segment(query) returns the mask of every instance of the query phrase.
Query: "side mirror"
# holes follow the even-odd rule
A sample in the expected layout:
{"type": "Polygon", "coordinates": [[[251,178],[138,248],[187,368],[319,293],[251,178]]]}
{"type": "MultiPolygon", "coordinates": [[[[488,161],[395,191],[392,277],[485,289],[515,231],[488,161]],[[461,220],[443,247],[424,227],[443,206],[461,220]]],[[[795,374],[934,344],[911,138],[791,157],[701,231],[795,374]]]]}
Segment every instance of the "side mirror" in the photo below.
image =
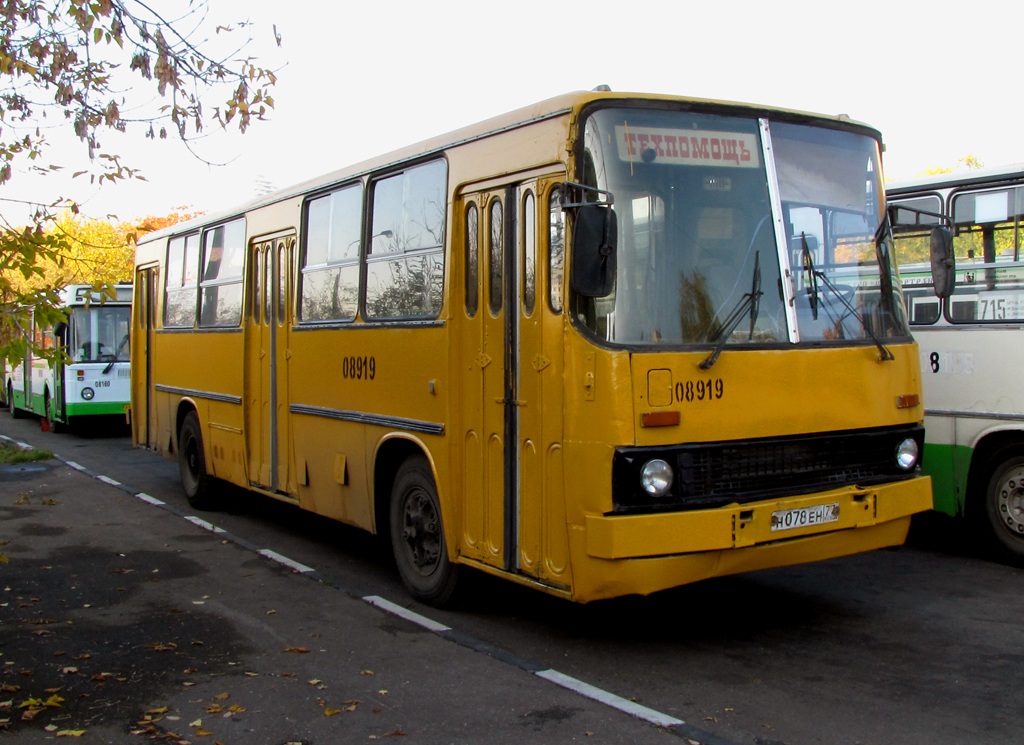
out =
{"type": "Polygon", "coordinates": [[[573,229],[571,274],[573,291],[586,297],[605,297],[613,291],[616,272],[617,224],[616,212],[609,206],[589,204],[576,208],[573,229]]]}
{"type": "Polygon", "coordinates": [[[931,269],[935,293],[938,298],[943,299],[953,294],[955,282],[955,261],[952,244],[952,232],[946,227],[932,227],[930,237],[930,251],[931,269]]]}
{"type": "Polygon", "coordinates": [[[68,325],[61,321],[54,326],[53,332],[59,346],[65,346],[67,342],[68,325]]]}

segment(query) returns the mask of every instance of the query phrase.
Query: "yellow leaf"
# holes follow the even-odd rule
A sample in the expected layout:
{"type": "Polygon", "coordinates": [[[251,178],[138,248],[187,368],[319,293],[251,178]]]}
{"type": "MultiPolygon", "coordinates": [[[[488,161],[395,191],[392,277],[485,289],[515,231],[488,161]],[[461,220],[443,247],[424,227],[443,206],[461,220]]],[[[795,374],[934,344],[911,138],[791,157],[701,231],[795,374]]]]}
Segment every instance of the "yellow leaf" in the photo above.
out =
{"type": "Polygon", "coordinates": [[[325,716],[333,716],[337,714],[341,713],[340,710],[327,707],[325,706],[324,711],[325,716]]]}
{"type": "Polygon", "coordinates": [[[152,715],[161,715],[166,714],[169,709],[170,708],[165,706],[159,708],[148,710],[144,713],[152,715]]]}
{"type": "Polygon", "coordinates": [[[81,737],[85,734],[86,730],[61,730],[56,733],[56,737],[81,737]]]}
{"type": "Polygon", "coordinates": [[[214,695],[214,698],[218,700],[225,700],[229,698],[230,698],[230,693],[225,692],[218,694],[214,695]]]}

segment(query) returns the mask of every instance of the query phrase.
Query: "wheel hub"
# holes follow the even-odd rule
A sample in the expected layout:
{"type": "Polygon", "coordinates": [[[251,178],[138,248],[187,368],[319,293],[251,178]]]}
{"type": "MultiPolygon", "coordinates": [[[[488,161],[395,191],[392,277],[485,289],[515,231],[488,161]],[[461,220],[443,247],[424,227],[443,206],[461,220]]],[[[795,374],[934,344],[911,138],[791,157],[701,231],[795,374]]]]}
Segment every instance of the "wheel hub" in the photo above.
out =
{"type": "Polygon", "coordinates": [[[1017,536],[1024,536],[1024,468],[1015,468],[1008,472],[999,490],[997,500],[997,507],[1000,519],[1008,531],[1017,536]]]}
{"type": "Polygon", "coordinates": [[[440,537],[437,516],[429,496],[418,490],[408,495],[405,504],[403,530],[402,534],[414,564],[420,570],[429,570],[436,566],[440,553],[440,537]]]}

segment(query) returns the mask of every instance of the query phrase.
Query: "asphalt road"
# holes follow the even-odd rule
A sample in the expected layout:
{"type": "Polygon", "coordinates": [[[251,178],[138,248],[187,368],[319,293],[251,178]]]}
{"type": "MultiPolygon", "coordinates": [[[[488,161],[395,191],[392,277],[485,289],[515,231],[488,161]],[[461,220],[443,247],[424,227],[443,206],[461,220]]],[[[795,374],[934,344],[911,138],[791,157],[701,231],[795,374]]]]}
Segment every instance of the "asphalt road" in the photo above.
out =
{"type": "Polygon", "coordinates": [[[223,512],[195,514],[183,499],[174,463],[133,448],[125,435],[42,434],[37,422],[0,415],[0,434],[55,451],[64,463],[26,479],[31,484],[61,484],[53,506],[35,491],[27,504],[14,504],[25,483],[0,478],[0,540],[10,563],[1,566],[0,651],[4,665],[0,685],[22,687],[0,697],[12,700],[7,737],[56,737],[42,726],[73,708],[69,702],[22,723],[18,709],[29,689],[73,691],[91,742],[133,742],[175,734],[193,742],[317,743],[356,742],[401,736],[408,742],[698,742],[711,745],[1022,743],[1020,690],[1024,681],[1024,572],[970,555],[942,521],[930,521],[908,548],[711,581],[648,597],[575,605],[483,577],[459,609],[440,611],[411,603],[384,552],[365,534],[269,500],[235,492],[223,512]],[[107,615],[84,648],[62,636],[101,615],[107,615]],[[102,650],[72,665],[88,671],[61,675],[77,648],[102,650]],[[113,682],[134,695],[110,700],[94,688],[113,682]],[[156,723],[154,732],[133,734],[149,716],[178,717],[156,723]],[[22,660],[47,673],[46,686],[34,684],[22,660]],[[122,667],[98,671],[94,659],[112,656],[122,667]],[[233,701],[243,701],[244,712],[227,711],[233,701]],[[58,639],[34,632],[59,630],[58,639]]]}

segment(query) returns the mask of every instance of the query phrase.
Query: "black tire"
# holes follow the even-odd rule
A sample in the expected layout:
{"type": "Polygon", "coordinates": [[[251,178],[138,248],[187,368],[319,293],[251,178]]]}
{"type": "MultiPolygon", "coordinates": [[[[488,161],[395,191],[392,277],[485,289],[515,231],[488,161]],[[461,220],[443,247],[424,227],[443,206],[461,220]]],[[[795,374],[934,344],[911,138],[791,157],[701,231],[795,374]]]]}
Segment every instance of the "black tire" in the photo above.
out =
{"type": "Polygon", "coordinates": [[[1004,450],[990,460],[985,471],[989,476],[985,485],[983,510],[979,510],[980,524],[984,546],[1002,560],[1017,565],[1024,565],[1024,450],[1004,450]]]}
{"type": "Polygon", "coordinates": [[[15,406],[13,393],[13,389],[9,384],[7,392],[8,409],[13,419],[19,419],[24,417],[24,413],[15,406]]]}
{"type": "Polygon", "coordinates": [[[416,599],[433,606],[440,607],[450,602],[455,592],[459,568],[449,560],[437,492],[429,465],[424,458],[418,456],[407,459],[399,469],[393,486],[390,508],[390,526],[392,547],[400,576],[407,589],[416,599]]]}
{"type": "Polygon", "coordinates": [[[187,500],[190,506],[196,509],[213,509],[216,505],[216,501],[211,492],[212,480],[207,471],[204,448],[198,416],[195,412],[189,412],[182,423],[178,438],[178,453],[180,476],[187,500]]]}

